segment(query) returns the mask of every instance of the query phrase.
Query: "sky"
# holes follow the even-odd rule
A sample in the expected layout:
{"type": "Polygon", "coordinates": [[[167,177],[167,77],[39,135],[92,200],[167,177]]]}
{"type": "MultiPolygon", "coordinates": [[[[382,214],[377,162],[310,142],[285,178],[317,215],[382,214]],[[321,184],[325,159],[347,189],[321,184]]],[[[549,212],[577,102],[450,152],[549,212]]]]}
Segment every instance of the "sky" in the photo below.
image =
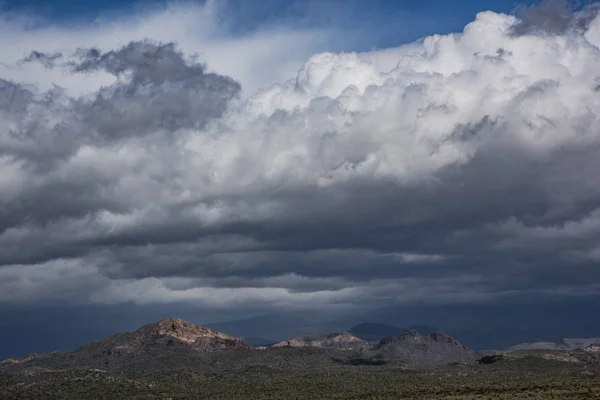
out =
{"type": "Polygon", "coordinates": [[[165,317],[184,317],[196,323],[228,327],[235,335],[260,322],[264,329],[252,333],[282,340],[293,331],[343,329],[367,319],[404,326],[423,322],[470,338],[499,331],[514,341],[555,338],[561,335],[600,336],[600,325],[589,321],[600,306],[600,184],[596,176],[600,165],[600,22],[596,3],[572,5],[558,0],[533,5],[502,1],[426,2],[362,1],[244,1],[196,2],[3,2],[0,22],[0,358],[35,352],[72,349],[81,343],[165,317]]]}

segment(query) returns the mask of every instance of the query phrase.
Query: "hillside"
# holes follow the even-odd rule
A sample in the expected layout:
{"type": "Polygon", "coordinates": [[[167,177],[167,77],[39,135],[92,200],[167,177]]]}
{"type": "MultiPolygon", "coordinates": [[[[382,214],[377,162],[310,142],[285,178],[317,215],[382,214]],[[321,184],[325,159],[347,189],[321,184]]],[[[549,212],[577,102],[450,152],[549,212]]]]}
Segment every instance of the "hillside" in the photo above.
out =
{"type": "MultiPolygon", "coordinates": [[[[412,369],[391,364],[365,366],[340,362],[336,355],[342,356],[351,352],[305,348],[281,348],[262,351],[256,350],[225,350],[202,353],[207,357],[190,369],[177,364],[169,368],[158,370],[146,368],[104,369],[67,369],[48,371],[29,369],[16,373],[7,373],[0,370],[0,398],[8,400],[25,399],[56,399],[79,400],[112,399],[206,399],[225,400],[268,399],[272,400],[309,399],[357,399],[388,400],[393,399],[434,400],[482,400],[503,399],[586,400],[597,399],[600,394],[600,364],[581,355],[565,357],[563,353],[549,354],[524,353],[518,357],[500,360],[490,364],[461,364],[425,369],[412,369]]],[[[155,361],[149,365],[156,366],[161,360],[155,361]]]]}
{"type": "Polygon", "coordinates": [[[452,338],[439,332],[429,336],[422,336],[413,330],[398,336],[392,336],[371,343],[356,337],[347,332],[325,333],[309,336],[302,336],[275,344],[270,348],[259,347],[255,349],[244,340],[178,319],[166,319],[144,326],[133,332],[119,333],[108,338],[81,346],[73,352],[57,352],[4,361],[0,366],[0,370],[10,371],[37,370],[48,370],[82,368],[161,370],[172,368],[191,368],[208,371],[217,371],[228,368],[234,368],[245,363],[254,363],[271,367],[302,365],[309,359],[316,365],[336,363],[349,364],[386,364],[420,366],[440,365],[455,362],[473,361],[475,353],[452,338]]]}
{"type": "Polygon", "coordinates": [[[476,363],[475,352],[441,331],[424,337],[414,330],[398,336],[389,336],[375,343],[369,343],[344,332],[299,337],[265,349],[255,349],[241,339],[178,319],[168,319],[82,346],[73,352],[57,352],[7,360],[0,364],[0,399],[54,398],[61,399],[203,398],[220,399],[248,399],[361,398],[384,399],[396,398],[465,400],[501,398],[590,399],[600,396],[600,346],[590,345],[581,350],[567,351],[546,350],[522,351],[485,356],[476,363]]]}
{"type": "Polygon", "coordinates": [[[387,360],[400,360],[410,365],[441,365],[453,363],[470,362],[476,360],[476,353],[453,338],[441,332],[437,332],[427,336],[421,336],[417,331],[409,330],[400,336],[384,338],[372,349],[379,358],[387,360]]]}

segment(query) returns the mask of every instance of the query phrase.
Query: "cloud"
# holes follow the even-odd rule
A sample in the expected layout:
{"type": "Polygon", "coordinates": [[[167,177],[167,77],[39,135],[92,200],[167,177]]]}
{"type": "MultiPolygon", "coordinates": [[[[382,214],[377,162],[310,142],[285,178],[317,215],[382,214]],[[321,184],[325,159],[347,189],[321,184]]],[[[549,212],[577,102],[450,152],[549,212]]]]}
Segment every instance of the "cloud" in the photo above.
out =
{"type": "Polygon", "coordinates": [[[132,42],[121,49],[103,54],[96,49],[80,50],[82,60],[72,64],[73,71],[79,73],[102,70],[123,79],[109,87],[100,89],[90,102],[84,102],[78,111],[82,117],[84,125],[96,128],[99,135],[105,138],[111,138],[117,135],[142,135],[162,130],[169,132],[175,132],[181,129],[202,129],[208,121],[220,117],[231,100],[237,97],[241,89],[240,84],[228,77],[212,73],[206,73],[204,65],[194,63],[187,63],[183,56],[175,50],[174,44],[158,45],[146,42],[132,42]]]}
{"type": "MultiPolygon", "coordinates": [[[[6,57],[0,89],[0,302],[8,304],[56,301],[108,304],[192,303],[210,307],[351,307],[363,304],[462,303],[535,296],[577,297],[598,295],[596,267],[600,186],[597,182],[600,114],[598,62],[600,55],[600,18],[589,8],[584,26],[572,18],[566,23],[574,29],[524,29],[525,19],[491,12],[480,13],[461,33],[431,36],[407,46],[363,53],[317,53],[307,58],[294,74],[250,96],[243,88],[260,66],[269,64],[275,78],[287,68],[258,50],[288,42],[289,32],[269,39],[260,32],[247,37],[205,43],[217,56],[194,55],[188,34],[175,30],[177,42],[148,34],[160,24],[180,16],[185,27],[189,16],[176,7],[130,26],[118,21],[110,33],[83,30],[80,38],[59,42],[67,33],[51,29],[42,49],[35,33],[18,31],[27,55],[6,57]],[[229,54],[243,44],[254,48],[236,55],[235,64],[224,67],[218,51],[229,54]]],[[[311,40],[314,30],[294,35],[295,44],[311,40]]],[[[190,9],[212,22],[210,6],[190,9]]],[[[200,30],[210,38],[213,27],[210,22],[200,30]]],[[[254,88],[267,81],[259,73],[254,88]]]]}
{"type": "Polygon", "coordinates": [[[44,67],[50,69],[55,67],[56,61],[63,57],[62,53],[58,52],[52,53],[44,53],[36,51],[32,51],[29,55],[22,60],[22,63],[38,62],[44,66],[44,67]]]}
{"type": "Polygon", "coordinates": [[[535,3],[532,5],[519,7],[520,15],[520,21],[512,27],[512,33],[516,36],[533,32],[542,33],[559,34],[571,29],[587,29],[589,23],[595,19],[597,14],[597,5],[592,2],[586,6],[583,5],[584,2],[580,0],[575,1],[571,0],[546,0],[539,3],[535,3]]]}
{"type": "Polygon", "coordinates": [[[102,86],[112,84],[116,78],[103,70],[93,74],[74,76],[52,66],[60,59],[59,54],[70,55],[80,48],[88,49],[94,48],[102,52],[109,52],[125,46],[131,42],[149,39],[157,43],[175,43],[190,56],[196,56],[209,67],[209,71],[231,77],[242,84],[245,98],[276,80],[287,79],[310,54],[328,47],[344,45],[346,38],[337,38],[333,31],[315,27],[283,27],[275,24],[250,30],[245,35],[231,36],[229,24],[230,19],[224,12],[235,15],[226,2],[209,1],[202,5],[188,2],[149,6],[135,13],[108,15],[100,14],[92,23],[73,17],[66,23],[57,23],[34,14],[0,13],[0,33],[6,40],[0,43],[1,58],[0,71],[2,79],[35,84],[41,90],[52,89],[54,84],[63,87],[72,95],[92,94],[102,86]]]}

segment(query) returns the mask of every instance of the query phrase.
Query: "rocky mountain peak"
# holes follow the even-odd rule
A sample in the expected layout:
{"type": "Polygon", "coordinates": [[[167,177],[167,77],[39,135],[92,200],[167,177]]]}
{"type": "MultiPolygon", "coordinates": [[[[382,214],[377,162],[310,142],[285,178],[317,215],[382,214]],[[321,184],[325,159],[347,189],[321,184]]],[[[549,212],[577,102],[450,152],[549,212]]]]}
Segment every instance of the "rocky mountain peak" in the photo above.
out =
{"type": "Polygon", "coordinates": [[[407,341],[421,341],[425,338],[420,335],[415,329],[410,329],[405,331],[405,332],[398,336],[389,336],[385,337],[379,342],[379,346],[381,346],[389,343],[407,341]]]}
{"type": "Polygon", "coordinates": [[[216,337],[221,337],[224,339],[233,339],[233,337],[221,333],[215,332],[208,328],[198,326],[192,323],[176,318],[169,318],[145,326],[139,329],[138,332],[144,334],[148,334],[162,336],[169,336],[183,342],[189,343],[193,343],[199,338],[215,336],[216,337]]]}
{"type": "Polygon", "coordinates": [[[454,338],[448,335],[441,331],[437,331],[430,335],[430,336],[434,341],[452,344],[459,344],[459,342],[454,338]]]}
{"type": "Polygon", "coordinates": [[[209,348],[239,348],[237,347],[247,348],[251,347],[241,339],[219,332],[215,332],[208,328],[199,326],[193,323],[177,318],[169,318],[154,323],[148,324],[137,330],[135,334],[145,338],[157,337],[168,338],[177,342],[195,345],[196,347],[209,348]]]}
{"type": "Polygon", "coordinates": [[[406,331],[400,336],[409,337],[420,338],[421,336],[418,331],[413,329],[410,329],[406,331]]]}

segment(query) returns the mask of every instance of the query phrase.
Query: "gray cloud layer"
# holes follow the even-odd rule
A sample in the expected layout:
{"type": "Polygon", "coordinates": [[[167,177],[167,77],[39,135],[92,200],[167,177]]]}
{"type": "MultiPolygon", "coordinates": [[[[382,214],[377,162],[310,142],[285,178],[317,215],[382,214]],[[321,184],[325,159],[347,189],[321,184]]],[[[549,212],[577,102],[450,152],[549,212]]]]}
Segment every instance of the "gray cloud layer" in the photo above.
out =
{"type": "Polygon", "coordinates": [[[239,101],[240,83],[211,71],[173,45],[140,40],[112,50],[89,48],[70,54],[35,48],[21,63],[38,63],[74,77],[107,73],[113,80],[91,93],[78,96],[58,86],[46,92],[24,83],[0,81],[0,303],[57,301],[160,303],[183,302],[213,306],[345,307],[353,304],[469,302],[518,296],[597,296],[600,224],[599,146],[600,20],[592,8],[565,22],[572,29],[540,24],[535,13],[521,20],[511,16],[483,12],[462,34],[430,37],[421,42],[396,49],[360,54],[314,54],[294,78],[265,90],[243,102],[239,101]]]}

